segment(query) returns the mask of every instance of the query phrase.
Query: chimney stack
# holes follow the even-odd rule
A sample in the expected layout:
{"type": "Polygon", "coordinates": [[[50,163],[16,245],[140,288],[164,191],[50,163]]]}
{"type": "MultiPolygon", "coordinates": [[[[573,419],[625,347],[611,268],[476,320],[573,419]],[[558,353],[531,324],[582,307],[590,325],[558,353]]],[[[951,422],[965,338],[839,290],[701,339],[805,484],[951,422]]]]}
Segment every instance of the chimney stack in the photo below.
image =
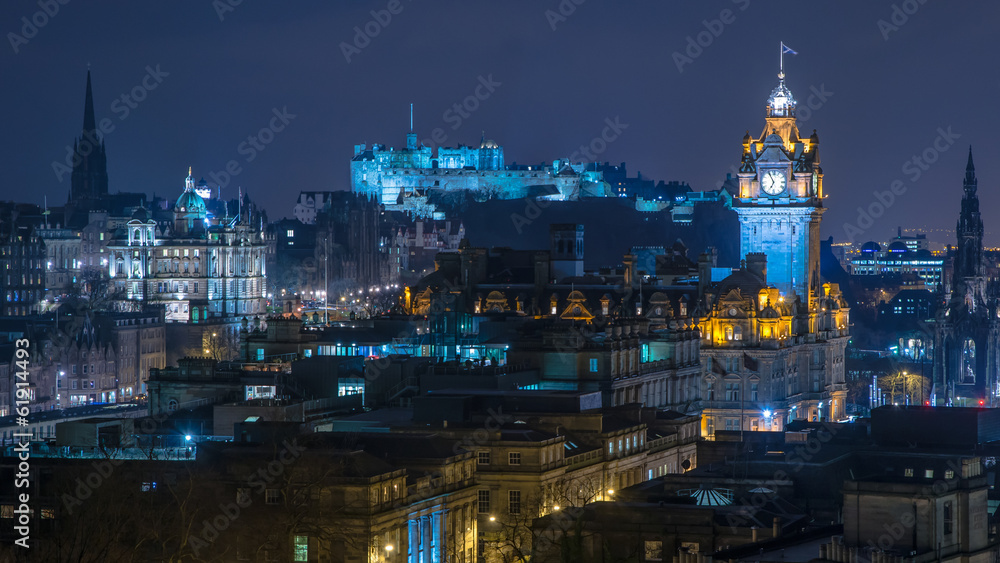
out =
{"type": "Polygon", "coordinates": [[[763,253],[748,253],[746,256],[746,267],[749,272],[759,277],[766,285],[767,279],[767,256],[763,253]]]}
{"type": "Polygon", "coordinates": [[[710,247],[700,255],[698,260],[699,288],[699,296],[703,295],[711,282],[711,278],[712,268],[716,267],[717,261],[717,251],[714,247],[710,247]]]}

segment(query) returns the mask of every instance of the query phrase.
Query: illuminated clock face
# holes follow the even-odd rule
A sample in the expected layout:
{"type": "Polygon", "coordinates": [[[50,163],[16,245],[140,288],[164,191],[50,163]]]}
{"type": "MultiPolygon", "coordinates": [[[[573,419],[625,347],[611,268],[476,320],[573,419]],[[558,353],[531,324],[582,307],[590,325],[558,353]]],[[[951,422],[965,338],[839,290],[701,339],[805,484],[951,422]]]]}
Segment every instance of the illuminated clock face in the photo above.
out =
{"type": "Polygon", "coordinates": [[[761,180],[761,186],[764,192],[769,195],[776,195],[784,191],[786,181],[785,176],[781,171],[775,170],[770,170],[764,174],[761,180]]]}

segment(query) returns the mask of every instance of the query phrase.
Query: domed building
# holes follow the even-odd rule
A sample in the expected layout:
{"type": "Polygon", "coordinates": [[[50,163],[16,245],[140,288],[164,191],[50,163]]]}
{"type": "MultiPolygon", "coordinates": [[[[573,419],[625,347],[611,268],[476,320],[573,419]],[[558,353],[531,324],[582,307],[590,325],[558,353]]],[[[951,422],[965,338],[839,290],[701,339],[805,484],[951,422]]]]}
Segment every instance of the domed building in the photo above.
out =
{"type": "Polygon", "coordinates": [[[109,274],[123,297],[120,305],[123,310],[136,309],[142,305],[155,304],[165,307],[166,322],[183,323],[229,322],[266,313],[265,290],[265,248],[260,218],[250,203],[216,216],[211,213],[189,169],[183,191],[172,208],[158,220],[145,208],[138,209],[124,227],[119,229],[109,247],[109,274]]]}
{"type": "Polygon", "coordinates": [[[195,234],[199,232],[204,232],[208,224],[208,211],[204,200],[195,190],[194,179],[189,168],[189,174],[185,181],[185,189],[177,200],[174,207],[175,225],[175,233],[182,234],[195,234]]]}
{"type": "Polygon", "coordinates": [[[937,291],[943,288],[946,283],[944,268],[944,258],[935,256],[925,248],[908,244],[910,240],[900,234],[891,243],[884,248],[875,241],[868,241],[861,246],[860,254],[851,257],[848,261],[849,273],[853,275],[897,275],[914,274],[929,291],[937,291]]]}

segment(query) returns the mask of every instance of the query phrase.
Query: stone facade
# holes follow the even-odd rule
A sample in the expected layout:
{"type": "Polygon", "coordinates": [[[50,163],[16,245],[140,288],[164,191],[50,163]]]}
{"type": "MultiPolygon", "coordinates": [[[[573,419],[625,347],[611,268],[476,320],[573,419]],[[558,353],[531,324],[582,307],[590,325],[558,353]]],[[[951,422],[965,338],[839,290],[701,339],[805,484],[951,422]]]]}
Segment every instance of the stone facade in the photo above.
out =
{"type": "Polygon", "coordinates": [[[699,260],[699,313],[705,371],[703,433],[710,437],[718,430],[782,430],[790,420],[841,420],[845,415],[846,391],[844,357],[849,334],[849,308],[838,285],[820,281],[820,222],[823,212],[823,175],[818,152],[818,135],[801,138],[796,124],[795,101],[780,74],[780,81],[767,100],[765,129],[756,140],[747,133],[743,139],[742,161],[738,173],[739,185],[732,204],[741,223],[741,268],[718,282],[711,280],[716,261],[707,253],[699,260]]]}
{"type": "Polygon", "coordinates": [[[208,212],[204,200],[196,193],[193,176],[188,175],[184,192],[174,206],[172,224],[159,223],[144,210],[138,210],[123,228],[116,231],[114,240],[108,247],[110,257],[108,271],[117,295],[119,309],[128,310],[140,305],[154,304],[165,308],[167,323],[203,323],[211,319],[226,319],[262,315],[266,312],[266,285],[265,247],[262,230],[256,225],[254,209],[248,204],[231,217],[215,217],[208,212]]]}
{"type": "Polygon", "coordinates": [[[953,286],[946,307],[941,308],[936,319],[935,328],[933,397],[936,404],[963,406],[997,406],[1000,400],[1000,285],[988,273],[984,259],[983,239],[984,229],[977,190],[978,182],[970,148],[963,186],[964,193],[956,229],[957,245],[954,263],[953,286]]]}

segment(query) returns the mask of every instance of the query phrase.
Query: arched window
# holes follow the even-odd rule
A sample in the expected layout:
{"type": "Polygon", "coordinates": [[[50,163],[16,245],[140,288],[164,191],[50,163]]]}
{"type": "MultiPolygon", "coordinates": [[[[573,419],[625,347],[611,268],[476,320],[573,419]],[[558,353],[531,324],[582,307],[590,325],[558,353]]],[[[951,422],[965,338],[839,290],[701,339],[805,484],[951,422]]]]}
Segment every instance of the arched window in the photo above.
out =
{"type": "Polygon", "coordinates": [[[733,339],[736,340],[741,340],[742,338],[742,330],[741,326],[737,325],[736,325],[733,330],[733,339]]]}
{"type": "Polygon", "coordinates": [[[734,331],[732,326],[727,326],[725,329],[725,334],[726,340],[730,340],[730,341],[734,339],[734,331]]]}

